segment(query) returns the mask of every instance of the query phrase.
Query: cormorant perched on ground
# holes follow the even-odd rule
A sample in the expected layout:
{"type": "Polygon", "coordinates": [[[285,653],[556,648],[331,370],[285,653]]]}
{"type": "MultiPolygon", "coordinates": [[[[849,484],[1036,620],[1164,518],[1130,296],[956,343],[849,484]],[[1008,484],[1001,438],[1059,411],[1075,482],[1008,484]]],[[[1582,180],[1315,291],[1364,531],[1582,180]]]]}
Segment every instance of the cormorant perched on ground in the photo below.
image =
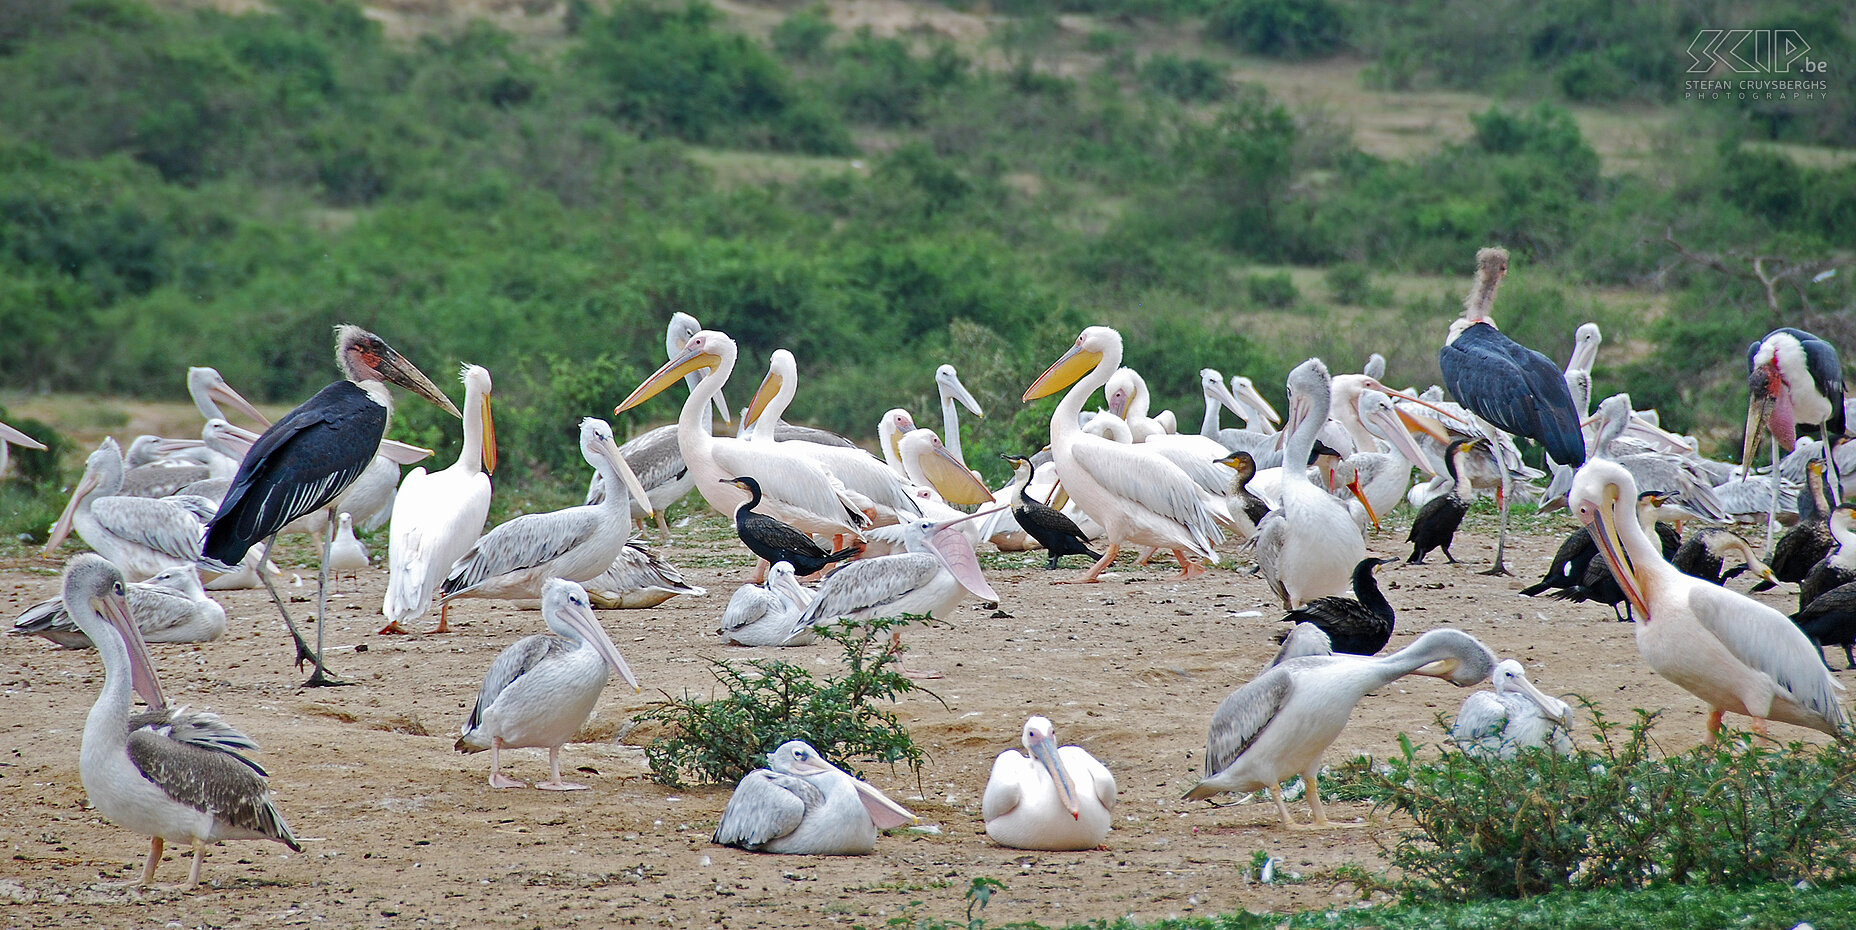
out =
{"type": "Polygon", "coordinates": [[[746,546],[769,565],[779,561],[792,562],[797,574],[803,577],[815,574],[830,564],[854,556],[861,550],[857,546],[829,553],[817,544],[810,536],[794,527],[770,516],[754,512],[762,497],[760,485],[752,476],[731,477],[727,482],[748,492],[751,498],[736,510],[735,517],[737,535],[746,546]]]}
{"type": "Polygon", "coordinates": [[[1821,659],[1823,647],[1827,645],[1841,645],[1846,655],[1846,670],[1856,667],[1856,583],[1846,583],[1819,595],[1790,617],[1819,649],[1821,659]]]}
{"type": "MultiPolygon", "coordinates": [[[[1370,557],[1358,562],[1353,573],[1354,598],[1335,596],[1321,597],[1291,611],[1281,619],[1285,622],[1314,624],[1328,636],[1332,652],[1369,656],[1377,654],[1388,642],[1394,626],[1394,611],[1377,586],[1373,573],[1375,567],[1400,561],[1395,557],[1383,558],[1370,557]]],[[[1275,637],[1278,643],[1284,642],[1289,630],[1275,637]]]]}
{"type": "Polygon", "coordinates": [[[1445,461],[1448,474],[1454,483],[1449,490],[1426,503],[1414,522],[1407,540],[1414,544],[1413,554],[1407,560],[1409,564],[1423,564],[1424,557],[1433,549],[1441,548],[1449,563],[1457,562],[1450,550],[1454,535],[1467,512],[1473,492],[1470,487],[1468,472],[1463,466],[1462,458],[1487,444],[1483,439],[1462,439],[1453,441],[1446,450],[1445,461]]]}
{"type": "Polygon", "coordinates": [[[1819,596],[1845,584],[1856,581],[1856,503],[1840,504],[1831,512],[1827,530],[1833,541],[1830,549],[1799,582],[1799,606],[1801,610],[1807,607],[1819,596]]]}
{"type": "Polygon", "coordinates": [[[1059,511],[1036,500],[1027,493],[1028,486],[1034,476],[1036,466],[1027,457],[1001,452],[1000,457],[1013,465],[1015,471],[1012,500],[1012,513],[1019,526],[1042,545],[1050,555],[1047,569],[1057,569],[1059,558],[1068,555],[1084,555],[1098,561],[1102,556],[1088,547],[1087,538],[1072,520],[1059,511]]]}
{"type": "MultiPolygon", "coordinates": [[[[1552,592],[1549,596],[1572,601],[1595,601],[1612,607],[1618,620],[1624,622],[1633,619],[1632,608],[1605,559],[1597,558],[1591,560],[1578,584],[1552,592]],[[1622,613],[1617,607],[1623,603],[1622,613]]],[[[1658,539],[1664,560],[1672,560],[1681,545],[1680,535],[1672,527],[1658,521],[1664,504],[1671,496],[1667,491],[1639,492],[1636,515],[1647,534],[1653,532],[1658,539]]],[[[1678,511],[1682,517],[1693,517],[1687,511],[1678,511]]]]}
{"type": "Polygon", "coordinates": [[[1217,460],[1216,464],[1226,465],[1236,472],[1231,484],[1232,495],[1242,500],[1245,514],[1253,524],[1259,523],[1270,510],[1268,503],[1247,488],[1248,483],[1254,476],[1257,470],[1254,458],[1249,452],[1237,451],[1224,458],[1217,460]]]}
{"type": "MultiPolygon", "coordinates": [[[[1573,531],[1559,546],[1542,580],[1521,590],[1520,594],[1531,597],[1553,590],[1562,590],[1582,586],[1589,567],[1598,556],[1598,549],[1586,527],[1581,526],[1573,531]]],[[[1640,502],[1658,492],[1644,491],[1639,494],[1640,502]]]]}
{"type": "Polygon", "coordinates": [[[1691,534],[1683,541],[1671,561],[1680,572],[1723,586],[1725,579],[1749,570],[1763,578],[1771,578],[1772,570],[1758,559],[1757,555],[1745,540],[1729,530],[1714,528],[1702,528],[1691,534]],[[1724,561],[1728,555],[1737,556],[1743,564],[1723,573],[1724,561]]]}
{"type": "MultiPolygon", "coordinates": [[[[1816,505],[1814,509],[1800,506],[1800,521],[1786,532],[1773,547],[1770,566],[1777,581],[1800,582],[1836,547],[1827,521],[1831,512],[1824,477],[1825,467],[1822,459],[1814,459],[1806,464],[1807,499],[1816,505]]],[[[1773,582],[1762,582],[1749,590],[1762,592],[1774,586],[1773,582]]]]}

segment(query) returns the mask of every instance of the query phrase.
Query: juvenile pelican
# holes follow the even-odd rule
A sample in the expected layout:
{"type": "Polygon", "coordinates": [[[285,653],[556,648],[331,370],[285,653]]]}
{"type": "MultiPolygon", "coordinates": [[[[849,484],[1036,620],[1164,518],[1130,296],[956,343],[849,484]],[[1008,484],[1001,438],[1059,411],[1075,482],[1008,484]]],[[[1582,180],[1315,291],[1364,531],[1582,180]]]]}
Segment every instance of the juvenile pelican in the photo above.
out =
{"type": "MultiPolygon", "coordinates": [[[[1489,677],[1497,658],[1472,636],[1452,629],[1434,629],[1399,651],[1376,659],[1344,655],[1295,657],[1272,667],[1223,700],[1212,718],[1205,759],[1205,777],[1184,797],[1204,800],[1222,792],[1276,789],[1286,779],[1299,774],[1303,778],[1316,828],[1330,825],[1320,800],[1317,777],[1322,752],[1339,736],[1353,708],[1364,695],[1410,673],[1443,678],[1459,686],[1471,686],[1489,677]]],[[[1284,825],[1293,825],[1279,790],[1272,790],[1284,825]]]]}
{"type": "Polygon", "coordinates": [[[814,595],[798,583],[792,562],[776,561],[769,570],[765,584],[743,584],[731,597],[716,631],[725,643],[746,646],[808,645],[815,639],[809,628],[797,637],[787,639],[797,614],[810,603],[814,595]]]}
{"type": "Polygon", "coordinates": [[[1020,738],[1027,754],[1008,749],[997,757],[982,798],[982,815],[988,836],[1005,847],[1040,850],[1085,850],[1100,847],[1111,827],[1112,812],[1117,800],[1117,787],[1111,772],[1082,747],[1071,745],[1058,747],[1050,719],[1034,715],[1026,721],[1020,738]]]}
{"type": "Polygon", "coordinates": [[[1710,708],[1707,726],[1711,740],[1718,734],[1724,712],[1752,715],[1754,730],[1763,732],[1768,718],[1836,734],[1850,727],[1836,694],[1844,689],[1832,679],[1809,640],[1783,614],[1740,593],[1680,573],[1662,557],[1658,546],[1619,503],[1637,499],[1637,488],[1628,471],[1612,462],[1596,458],[1581,468],[1574,481],[1568,507],[1586,524],[1619,585],[1635,609],[1637,645],[1641,656],[1654,671],[1703,700],[1710,708]]]}
{"type": "Polygon", "coordinates": [[[636,539],[627,542],[620,554],[606,571],[590,581],[583,583],[594,606],[603,609],[640,609],[654,607],[678,595],[703,596],[708,592],[702,587],[687,583],[677,569],[659,558],[636,539]]]}
{"type": "Polygon", "coordinates": [[[1216,564],[1219,559],[1214,547],[1225,539],[1217,509],[1223,505],[1204,492],[1172,462],[1152,451],[1085,434],[1078,421],[1084,404],[1095,391],[1105,385],[1122,360],[1121,334],[1103,325],[1085,328],[1072,347],[1023,393],[1026,402],[1048,395],[1074,383],[1051,415],[1051,447],[1059,478],[1071,499],[1107,533],[1108,545],[1102,557],[1077,582],[1095,582],[1127,543],[1171,549],[1181,567],[1180,579],[1203,573],[1191,556],[1216,564]]]}
{"type": "Polygon", "coordinates": [[[534,787],[550,790],[584,790],[587,786],[562,781],[558,758],[559,750],[588,720],[608,679],[608,670],[616,671],[637,691],[637,681],[589,605],[587,592],[578,584],[558,577],[547,580],[542,595],[542,611],[550,633],[525,637],[504,650],[491,665],[455,748],[465,753],[492,751],[492,770],[488,783],[495,788],[525,787],[524,783],[501,774],[500,749],[545,746],[549,751],[550,779],[534,787]]]}
{"type": "Polygon", "coordinates": [[[85,470],[67,506],[51,530],[41,555],[48,557],[75,528],[86,544],[118,567],[129,580],[142,581],[178,562],[199,563],[204,527],[189,510],[168,500],[118,496],[122,486],[123,460],[117,441],[107,437],[87,459],[85,470]]]}
{"type": "MultiPolygon", "coordinates": [[[[206,595],[196,570],[190,565],[174,565],[145,581],[128,584],[126,594],[131,615],[146,642],[179,643],[212,641],[224,634],[227,616],[223,607],[206,595]]],[[[92,648],[93,644],[68,613],[62,596],[43,601],[26,610],[15,621],[12,635],[37,635],[66,648],[92,648]]]]}
{"type": "Polygon", "coordinates": [[[1364,542],[1345,504],[1310,482],[1302,465],[1310,461],[1316,436],[1324,425],[1329,404],[1329,376],[1324,362],[1311,358],[1295,368],[1288,377],[1289,403],[1284,459],[1288,466],[1282,471],[1280,504],[1261,522],[1256,539],[1257,556],[1266,578],[1289,610],[1320,597],[1346,592],[1351,570],[1365,557],[1364,542]]]}
{"type": "Polygon", "coordinates": [[[238,751],[258,748],[254,742],[215,715],[167,707],[147,649],[126,602],[123,575],[105,559],[89,553],[76,555],[66,565],[63,593],[67,612],[97,649],[104,668],[104,685],[85,722],[79,761],[80,775],[90,802],[100,814],[127,830],[153,837],[139,884],[149,885],[167,842],[192,844],[194,856],[187,888],[198,884],[205,846],[226,839],[271,839],[302,851],[271,797],[264,770],[238,751]],[[148,702],[149,711],[130,715],[132,689],[148,702]]]}
{"type": "Polygon", "coordinates": [[[1490,677],[1492,690],[1478,690],[1465,700],[1450,730],[1451,739],[1464,751],[1473,755],[1494,755],[1500,758],[1512,758],[1520,749],[1546,747],[1559,754],[1570,753],[1572,745],[1567,729],[1571,724],[1571,709],[1565,702],[1544,693],[1527,679],[1523,665],[1509,658],[1498,663],[1490,677]]]}
{"type": "MultiPolygon", "coordinates": [[[[462,446],[458,460],[451,467],[428,474],[422,466],[407,474],[395,498],[389,536],[389,577],[381,611],[388,621],[381,634],[405,634],[404,625],[424,615],[453,564],[480,539],[493,495],[490,476],[496,465],[495,431],[491,407],[492,380],[486,368],[467,364],[459,375],[465,387],[462,446]]],[[[448,632],[447,608],[443,605],[435,633],[448,632]]]]}
{"type": "Polygon", "coordinates": [[[862,855],[873,851],[878,830],[914,823],[916,817],[874,787],[847,774],[825,760],[809,744],[799,739],[784,743],[768,756],[768,768],[755,770],[744,777],[731,796],[712,839],[716,843],[759,852],[810,855],[862,855]]]}
{"type": "Polygon", "coordinates": [[[731,515],[748,494],[725,481],[740,474],[756,477],[766,494],[762,511],[807,533],[856,536],[869,521],[827,471],[804,458],[775,446],[752,446],[744,440],[711,436],[700,427],[705,408],[718,394],[735,367],[738,351],[735,342],[723,333],[705,329],[690,338],[680,353],[652,375],[614,409],[616,414],[632,408],[666,389],[676,379],[705,368],[710,372],[700,380],[683,406],[678,425],[679,448],[702,496],[720,514],[731,515]]]}
{"type": "Polygon", "coordinates": [[[604,476],[608,492],[604,503],[519,516],[496,527],[482,536],[452,564],[439,590],[441,604],[456,597],[531,598],[543,593],[544,582],[554,577],[582,583],[602,575],[620,554],[630,536],[630,501],[645,494],[615,445],[610,426],[604,420],[588,417],[581,421],[580,449],[584,459],[604,476]]]}

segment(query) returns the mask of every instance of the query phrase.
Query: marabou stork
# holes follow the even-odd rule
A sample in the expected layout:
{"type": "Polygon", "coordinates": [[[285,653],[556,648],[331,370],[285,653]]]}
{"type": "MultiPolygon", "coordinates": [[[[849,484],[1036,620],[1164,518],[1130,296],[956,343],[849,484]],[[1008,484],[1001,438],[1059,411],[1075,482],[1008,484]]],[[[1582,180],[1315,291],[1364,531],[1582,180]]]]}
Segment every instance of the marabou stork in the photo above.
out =
{"type": "MultiPolygon", "coordinates": [[[[1844,385],[1837,349],[1828,341],[1799,329],[1784,327],[1775,330],[1750,345],[1747,352],[1749,401],[1742,457],[1743,469],[1749,468],[1762,433],[1770,433],[1773,445],[1772,455],[1776,471],[1779,449],[1790,451],[1796,443],[1798,425],[1817,425],[1825,435],[1826,464],[1830,472],[1831,503],[1835,504],[1841,480],[1828,451],[1845,432],[1844,385]]],[[[1768,548],[1770,544],[1773,512],[1777,510],[1778,485],[1775,480],[1768,515],[1768,548]]]]}
{"type": "MultiPolygon", "coordinates": [[[[336,326],[337,360],[347,379],[336,381],[268,427],[245,456],[217,514],[208,525],[203,545],[203,562],[228,571],[238,566],[252,545],[264,541],[266,559],[278,533],[290,522],[329,506],[365,471],[382,443],[392,402],[384,382],[398,383],[461,419],[461,412],[422,372],[376,335],[351,324],[336,326]]],[[[340,684],[328,677],[323,663],[328,547],[333,541],[336,516],[331,508],[319,575],[317,649],[311,654],[268,578],[264,579],[298,646],[297,666],[307,659],[315,666],[307,686],[340,684]]]]}

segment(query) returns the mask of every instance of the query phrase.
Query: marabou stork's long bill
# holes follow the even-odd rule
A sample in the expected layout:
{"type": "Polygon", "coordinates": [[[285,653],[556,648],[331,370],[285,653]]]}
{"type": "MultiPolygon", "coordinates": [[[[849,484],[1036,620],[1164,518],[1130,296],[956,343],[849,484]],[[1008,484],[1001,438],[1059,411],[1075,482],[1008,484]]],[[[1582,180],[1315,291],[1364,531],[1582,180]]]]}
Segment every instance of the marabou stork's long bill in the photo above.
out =
{"type": "MultiPolygon", "coordinates": [[[[1484,248],[1477,253],[1477,279],[1465,302],[1463,317],[1452,323],[1445,345],[1439,350],[1439,363],[1446,388],[1457,401],[1480,418],[1509,433],[1538,441],[1556,462],[1576,468],[1587,460],[1578,408],[1566,384],[1563,370],[1544,354],[1521,345],[1499,331],[1489,314],[1496,290],[1508,269],[1508,253],[1502,248],[1484,248]]],[[[1498,494],[1502,524],[1494,565],[1486,574],[1508,574],[1503,561],[1507,515],[1507,470],[1505,466],[1498,494]]]]}
{"type": "MultiPolygon", "coordinates": [[[[1743,469],[1749,469],[1762,435],[1770,433],[1773,445],[1773,461],[1776,470],[1779,448],[1789,452],[1796,444],[1798,425],[1816,425],[1822,429],[1831,500],[1834,505],[1841,488],[1840,477],[1829,453],[1834,438],[1845,435],[1844,386],[1838,352],[1831,343],[1809,332],[1787,327],[1774,330],[1747,348],[1749,402],[1742,457],[1743,469]]],[[[1768,545],[1770,549],[1773,512],[1777,510],[1778,487],[1775,481],[1768,516],[1768,545]]]]}
{"type": "MultiPolygon", "coordinates": [[[[385,434],[392,401],[384,382],[397,383],[461,418],[463,414],[416,367],[376,335],[351,324],[338,326],[336,359],[347,378],[331,384],[267,428],[245,456],[216,516],[208,525],[203,545],[203,561],[231,569],[237,567],[251,546],[264,541],[266,559],[276,534],[292,521],[329,506],[357,479],[373,460],[385,434]]],[[[333,542],[335,515],[331,509],[319,580],[317,649],[311,654],[267,577],[265,581],[297,644],[299,668],[306,659],[315,665],[309,686],[336,684],[325,672],[322,653],[325,623],[327,546],[333,542]]]]}

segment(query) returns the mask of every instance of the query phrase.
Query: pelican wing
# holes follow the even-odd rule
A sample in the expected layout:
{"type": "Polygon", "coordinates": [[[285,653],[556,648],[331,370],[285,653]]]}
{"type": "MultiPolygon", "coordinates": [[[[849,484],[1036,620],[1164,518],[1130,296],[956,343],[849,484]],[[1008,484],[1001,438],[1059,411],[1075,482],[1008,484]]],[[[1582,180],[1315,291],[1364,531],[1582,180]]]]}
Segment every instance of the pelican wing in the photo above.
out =
{"type": "Polygon", "coordinates": [[[548,563],[584,544],[600,531],[601,523],[596,509],[582,506],[556,511],[523,515],[497,526],[477,540],[470,549],[454,563],[441,587],[441,596],[448,597],[467,591],[494,577],[548,563]]]}
{"type": "Polygon", "coordinates": [[[813,462],[774,446],[736,441],[717,440],[712,447],[714,457],[724,474],[735,476],[745,475],[756,478],[762,488],[765,501],[832,521],[860,527],[869,521],[846,495],[843,486],[827,471],[813,462]]]}
{"type": "Polygon", "coordinates": [[[771,613],[776,613],[785,609],[787,603],[778,593],[763,585],[744,584],[733,593],[715,632],[724,635],[758,622],[771,613]]]}
{"type": "Polygon", "coordinates": [[[92,501],[91,514],[107,531],[121,538],[159,552],[181,562],[193,563],[201,558],[201,544],[204,528],[192,514],[178,506],[151,498],[108,497],[92,501]]]}
{"type": "Polygon", "coordinates": [[[827,624],[840,619],[860,619],[889,616],[883,610],[932,581],[944,569],[939,559],[933,555],[922,553],[901,553],[848,563],[830,576],[819,590],[816,599],[795,619],[794,634],[816,625],[827,624]]]}
{"type": "Polygon", "coordinates": [[[919,516],[921,511],[911,495],[906,482],[883,462],[864,450],[817,443],[809,440],[783,440],[779,449],[805,457],[826,470],[849,490],[862,495],[874,503],[908,516],[919,516]]]}
{"type": "Polygon", "coordinates": [[[1197,484],[1165,456],[1093,437],[1078,437],[1071,447],[1071,457],[1092,478],[1117,497],[1130,502],[1184,527],[1207,552],[1225,537],[1197,484]]]}
{"type": "Polygon", "coordinates": [[[1112,774],[1107,767],[1081,746],[1068,745],[1060,747],[1058,754],[1065,768],[1074,779],[1088,784],[1098,800],[1106,810],[1113,811],[1117,801],[1118,787],[1112,774]]]}
{"type": "Polygon", "coordinates": [[[220,742],[199,738],[197,727],[191,739],[178,738],[187,732],[181,727],[164,724],[137,727],[127,738],[127,753],[136,770],[173,800],[203,812],[209,812],[214,818],[253,834],[280,840],[295,850],[301,849],[271,798],[261,769],[220,742]]]}
{"type": "Polygon", "coordinates": [[[433,593],[429,586],[435,570],[447,571],[465,539],[476,540],[487,516],[492,495],[489,476],[446,470],[429,474],[417,468],[406,476],[393,502],[389,544],[389,579],[385,614],[392,620],[408,619],[423,613],[433,593]]]}
{"type": "Polygon", "coordinates": [[[1206,776],[1211,777],[1229,767],[1253,744],[1290,698],[1294,686],[1293,679],[1284,671],[1272,670],[1253,680],[1223,700],[1215,712],[1210,726],[1205,759],[1206,776]]]}
{"type": "Polygon", "coordinates": [[[741,780],[726,806],[713,838],[716,843],[752,849],[791,833],[801,825],[808,811],[824,804],[824,794],[806,779],[762,769],[751,772],[741,780]]]}
{"type": "Polygon", "coordinates": [[[1473,693],[1466,699],[1450,729],[1451,738],[1461,743],[1481,743],[1499,741],[1508,726],[1509,711],[1494,692],[1485,690],[1473,693]]]}
{"type": "Polygon", "coordinates": [[[468,733],[481,725],[483,711],[493,705],[502,692],[522,676],[549,660],[573,652],[577,647],[563,637],[544,634],[527,636],[504,649],[492,663],[486,674],[477,699],[463,732],[468,733]]]}
{"type": "Polygon", "coordinates": [[[989,822],[1014,810],[1022,800],[1024,784],[1031,779],[1034,762],[1016,750],[1007,750],[999,755],[996,759],[982,797],[982,820],[989,822]]]}
{"type": "Polygon", "coordinates": [[[1702,626],[1743,664],[1770,677],[1779,691],[1794,703],[1841,730],[1850,726],[1836,693],[1845,689],[1832,679],[1819,653],[1783,613],[1736,592],[1709,584],[1690,585],[1689,606],[1702,626]]]}

